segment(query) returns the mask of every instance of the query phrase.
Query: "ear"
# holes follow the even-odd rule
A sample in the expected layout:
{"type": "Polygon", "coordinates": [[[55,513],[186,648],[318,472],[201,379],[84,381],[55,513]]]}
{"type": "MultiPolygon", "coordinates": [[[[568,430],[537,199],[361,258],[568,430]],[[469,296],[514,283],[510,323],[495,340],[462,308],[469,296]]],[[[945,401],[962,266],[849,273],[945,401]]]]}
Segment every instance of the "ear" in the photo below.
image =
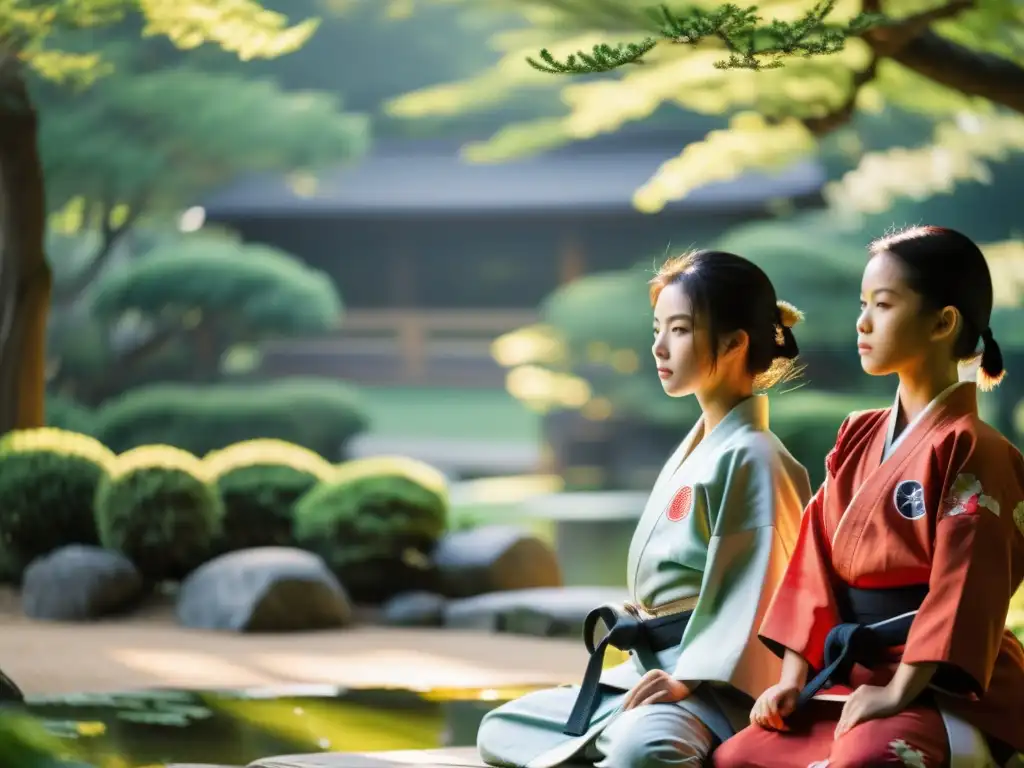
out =
{"type": "Polygon", "coordinates": [[[727,334],[723,334],[720,338],[719,348],[719,357],[725,357],[733,354],[738,351],[744,353],[749,345],[749,336],[744,330],[737,330],[727,334]]]}
{"type": "Polygon", "coordinates": [[[938,313],[931,337],[935,340],[944,340],[955,341],[962,326],[962,318],[959,310],[952,306],[946,306],[938,313]]]}

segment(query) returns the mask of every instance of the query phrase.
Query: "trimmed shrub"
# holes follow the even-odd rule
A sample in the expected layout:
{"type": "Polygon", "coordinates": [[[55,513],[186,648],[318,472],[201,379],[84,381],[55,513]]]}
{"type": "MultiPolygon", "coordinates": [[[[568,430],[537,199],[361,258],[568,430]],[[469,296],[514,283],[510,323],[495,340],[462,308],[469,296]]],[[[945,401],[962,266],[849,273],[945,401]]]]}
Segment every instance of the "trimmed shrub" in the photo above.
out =
{"type": "Polygon", "coordinates": [[[800,390],[792,393],[774,397],[771,406],[771,428],[794,457],[805,466],[810,476],[813,491],[824,481],[824,459],[834,445],[839,428],[843,421],[851,412],[889,406],[892,398],[870,397],[800,390]]]}
{"type": "Polygon", "coordinates": [[[54,428],[12,431],[0,439],[0,578],[19,581],[24,568],[35,558],[67,544],[96,544],[98,540],[93,511],[93,497],[114,456],[105,446],[89,436],[54,428]]]}
{"type": "Polygon", "coordinates": [[[312,489],[295,506],[295,537],[299,545],[320,555],[335,573],[356,603],[379,603],[400,592],[433,588],[435,578],[430,556],[446,526],[448,495],[443,475],[427,465],[407,459],[384,458],[349,462],[340,467],[337,477],[312,489]]]}
{"type": "Polygon", "coordinates": [[[296,502],[319,482],[331,479],[334,467],[320,456],[302,447],[281,440],[261,439],[238,443],[207,455],[203,460],[208,475],[218,488],[224,508],[222,531],[213,548],[218,553],[262,546],[294,546],[293,525],[293,508],[296,502]]]}
{"type": "Polygon", "coordinates": [[[172,445],[200,456],[242,441],[264,438],[283,440],[306,448],[322,456],[335,457],[343,455],[344,446],[352,437],[366,429],[368,422],[356,389],[344,383],[327,379],[285,379],[257,384],[216,384],[203,386],[157,385],[135,389],[103,406],[97,413],[95,431],[97,437],[118,452],[149,444],[172,445]]]}
{"type": "Polygon", "coordinates": [[[213,543],[220,532],[223,511],[217,490],[208,480],[203,463],[192,454],[167,445],[151,445],[137,448],[121,454],[111,465],[108,476],[100,483],[96,496],[95,507],[100,540],[104,547],[121,552],[133,562],[149,582],[182,578],[210,556],[213,543]]]}

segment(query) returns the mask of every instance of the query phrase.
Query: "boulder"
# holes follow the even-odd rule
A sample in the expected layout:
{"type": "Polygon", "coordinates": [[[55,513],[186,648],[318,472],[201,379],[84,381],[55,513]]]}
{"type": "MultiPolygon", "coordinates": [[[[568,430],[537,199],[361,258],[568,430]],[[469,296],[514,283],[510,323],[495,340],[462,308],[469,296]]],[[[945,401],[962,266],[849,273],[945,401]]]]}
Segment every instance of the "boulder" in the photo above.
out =
{"type": "Polygon", "coordinates": [[[448,602],[445,612],[445,626],[450,628],[482,630],[486,631],[547,637],[582,638],[584,620],[591,610],[605,603],[621,603],[628,599],[628,592],[623,589],[592,587],[559,587],[530,589],[492,593],[448,602]]]}
{"type": "Polygon", "coordinates": [[[177,600],[177,616],[181,625],[193,628],[227,630],[239,632],[279,632],[313,630],[344,627],[352,622],[352,608],[347,593],[319,556],[299,549],[280,547],[260,547],[232,552],[213,559],[190,574],[181,585],[177,600]]]}
{"type": "Polygon", "coordinates": [[[81,621],[94,619],[120,612],[135,604],[144,594],[142,577],[132,562],[120,553],[89,545],[69,545],[53,551],[32,561],[24,573],[21,589],[21,600],[24,613],[31,618],[60,621],[81,621]]]}
{"type": "Polygon", "coordinates": [[[380,618],[381,623],[392,626],[421,627],[442,626],[444,619],[444,612],[447,601],[445,597],[431,592],[414,591],[402,593],[387,601],[382,608],[380,618]]]}
{"type": "Polygon", "coordinates": [[[449,533],[440,540],[432,556],[437,572],[439,591],[445,596],[459,598],[500,591],[562,586],[562,577],[556,553],[548,544],[529,532],[514,526],[500,525],[490,525],[468,530],[449,533]]]}

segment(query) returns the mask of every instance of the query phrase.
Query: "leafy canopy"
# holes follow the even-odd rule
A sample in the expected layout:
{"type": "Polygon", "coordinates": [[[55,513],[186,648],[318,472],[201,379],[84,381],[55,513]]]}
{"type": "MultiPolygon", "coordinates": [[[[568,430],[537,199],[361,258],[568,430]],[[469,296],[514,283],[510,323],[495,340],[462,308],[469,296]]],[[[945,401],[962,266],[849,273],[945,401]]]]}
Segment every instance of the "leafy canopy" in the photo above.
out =
{"type": "Polygon", "coordinates": [[[102,55],[97,52],[80,52],[52,46],[61,31],[109,26],[134,16],[140,16],[144,22],[143,36],[165,36],[181,49],[193,49],[207,43],[215,44],[245,60],[257,58],[272,58],[295,50],[305,43],[317,28],[318,20],[310,19],[291,25],[285,15],[267,9],[254,0],[73,0],[40,3],[36,0],[6,0],[0,7],[0,37],[8,51],[13,51],[35,71],[47,78],[58,80],[71,79],[89,80],[106,71],[102,55]]]}
{"type": "MultiPolygon", "coordinates": [[[[714,62],[714,67],[720,69],[768,69],[783,67],[785,57],[825,55],[843,51],[847,37],[859,34],[884,19],[881,14],[861,13],[845,25],[830,27],[825,20],[835,7],[837,0],[822,0],[794,23],[776,19],[764,27],[756,6],[743,8],[729,3],[709,12],[696,7],[687,16],[679,16],[662,4],[653,15],[661,37],[670,43],[696,46],[710,38],[717,39],[729,53],[728,58],[714,62]]],[[[642,63],[642,57],[659,44],[655,38],[647,37],[641,42],[614,45],[597,44],[590,55],[581,51],[568,56],[564,63],[557,61],[548,49],[541,49],[542,64],[527,56],[527,63],[540,71],[555,74],[586,74],[608,72],[624,65],[642,63]]]]}
{"type": "Polygon", "coordinates": [[[390,111],[407,119],[488,110],[525,89],[559,88],[567,113],[509,125],[487,141],[466,146],[465,155],[473,161],[496,162],[617,131],[629,124],[647,120],[666,107],[703,115],[726,115],[731,122],[667,160],[636,193],[634,205],[651,213],[711,181],[733,178],[748,170],[773,170],[816,153],[821,138],[839,132],[858,116],[897,111],[932,121],[936,137],[918,147],[866,153],[854,173],[831,184],[827,194],[849,207],[876,211],[898,196],[916,199],[950,191],[959,181],[985,181],[988,165],[1024,149],[1024,6],[1009,0],[887,0],[838,0],[809,7],[805,0],[780,0],[762,4],[760,12],[711,0],[671,4],[652,17],[651,9],[630,0],[434,0],[460,3],[466,8],[517,9],[529,26],[496,36],[491,42],[504,54],[496,66],[469,79],[411,92],[391,102],[390,111]]]}

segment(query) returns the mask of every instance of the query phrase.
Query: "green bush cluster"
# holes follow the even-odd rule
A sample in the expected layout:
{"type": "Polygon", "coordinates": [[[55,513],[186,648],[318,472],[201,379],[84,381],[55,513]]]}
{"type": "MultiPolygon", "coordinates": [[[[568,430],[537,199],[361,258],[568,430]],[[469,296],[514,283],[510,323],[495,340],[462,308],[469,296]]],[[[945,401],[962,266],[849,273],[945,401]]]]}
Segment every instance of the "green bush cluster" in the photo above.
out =
{"type": "Polygon", "coordinates": [[[175,446],[155,444],[133,448],[116,455],[92,437],[52,428],[9,433],[0,444],[0,572],[16,581],[33,558],[72,543],[97,543],[128,556],[149,583],[180,579],[213,556],[240,549],[262,546],[302,546],[323,556],[357,601],[377,602],[405,589],[428,588],[432,582],[431,553],[447,525],[448,493],[445,476],[428,465],[403,457],[381,457],[334,464],[306,448],[279,439],[250,439],[208,453],[202,458],[175,446]]]}
{"type": "Polygon", "coordinates": [[[78,543],[96,544],[97,536],[93,515],[93,497],[115,456],[100,443],[89,436],[55,428],[9,432],[0,441],[0,579],[17,581],[25,567],[35,558],[63,545],[78,543]]]}
{"type": "Polygon", "coordinates": [[[171,445],[199,456],[245,440],[272,438],[293,443],[330,459],[342,456],[345,444],[353,437],[366,429],[368,421],[357,390],[348,384],[330,380],[296,378],[253,384],[218,384],[198,386],[164,384],[140,387],[106,403],[95,415],[92,434],[117,453],[141,446],[155,444],[171,445]]]}

